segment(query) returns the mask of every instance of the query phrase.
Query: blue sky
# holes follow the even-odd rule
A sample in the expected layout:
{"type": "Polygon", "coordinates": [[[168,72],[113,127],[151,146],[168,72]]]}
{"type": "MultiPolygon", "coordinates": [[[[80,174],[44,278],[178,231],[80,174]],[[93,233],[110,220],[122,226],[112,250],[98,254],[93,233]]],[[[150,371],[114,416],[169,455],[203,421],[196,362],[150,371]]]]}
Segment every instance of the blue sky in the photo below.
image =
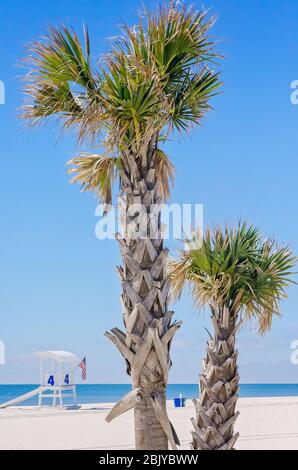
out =
{"type": "MultiPolygon", "coordinates": [[[[96,199],[91,195],[81,194],[79,188],[68,184],[65,162],[79,151],[73,135],[58,136],[54,123],[31,132],[17,118],[17,109],[21,103],[20,82],[18,78],[23,72],[17,65],[25,44],[40,35],[48,24],[68,23],[79,29],[84,21],[89,25],[94,59],[107,50],[110,43],[105,39],[117,34],[119,19],[133,25],[142,4],[139,0],[112,0],[108,2],[93,0],[16,1],[1,3],[1,24],[0,35],[1,51],[0,78],[6,86],[6,105],[0,105],[1,209],[0,252],[0,337],[6,344],[6,366],[0,366],[0,383],[34,383],[38,381],[38,364],[31,354],[37,350],[66,349],[88,358],[88,382],[103,383],[120,383],[129,381],[120,355],[103,335],[104,331],[115,326],[122,327],[118,279],[114,268],[119,261],[118,247],[114,241],[98,241],[94,235],[96,199]]],[[[205,2],[219,17],[214,33],[222,41],[220,47],[226,56],[221,67],[224,81],[223,94],[214,99],[215,112],[209,115],[202,127],[196,130],[186,139],[169,143],[166,150],[171,155],[177,171],[171,202],[184,203],[204,203],[204,223],[235,223],[240,217],[260,226],[265,234],[270,234],[291,245],[298,253],[297,182],[298,163],[297,154],[298,108],[290,103],[290,83],[298,78],[297,56],[298,32],[297,26],[298,4],[296,0],[212,0],[205,2]]],[[[297,316],[298,290],[294,285],[289,292],[289,299],[282,304],[283,319],[274,321],[272,332],[262,339],[251,325],[243,329],[238,339],[241,382],[297,382],[298,368],[290,363],[291,341],[298,339],[297,316]]],[[[194,312],[190,297],[186,295],[174,308],[178,319],[182,319],[184,323],[173,344],[171,382],[196,382],[207,337],[204,327],[209,325],[209,312],[194,312]]]]}

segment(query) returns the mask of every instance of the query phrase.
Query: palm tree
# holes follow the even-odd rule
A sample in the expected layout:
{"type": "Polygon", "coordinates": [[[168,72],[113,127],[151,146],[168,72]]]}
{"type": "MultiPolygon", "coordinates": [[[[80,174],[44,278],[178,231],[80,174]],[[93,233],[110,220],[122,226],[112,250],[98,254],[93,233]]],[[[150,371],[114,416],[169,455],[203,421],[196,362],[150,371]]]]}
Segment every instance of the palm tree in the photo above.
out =
{"type": "Polygon", "coordinates": [[[191,419],[194,427],[191,447],[196,450],[232,450],[239,434],[234,432],[234,424],[239,412],[235,411],[239,388],[239,379],[237,363],[238,352],[235,348],[236,334],[244,320],[256,318],[261,335],[270,329],[273,316],[279,316],[279,301],[286,296],[285,290],[291,281],[291,270],[296,260],[289,248],[276,246],[273,240],[262,240],[258,229],[243,224],[234,229],[226,228],[223,232],[220,228],[208,229],[203,240],[201,234],[197,233],[191,241],[187,242],[187,248],[180,253],[179,259],[172,262],[170,268],[173,297],[179,297],[186,282],[191,286],[195,304],[199,306],[210,304],[213,332],[207,344],[207,351],[200,377],[200,396],[199,401],[194,400],[196,411],[196,419],[191,419]]]}
{"type": "Polygon", "coordinates": [[[136,445],[137,449],[168,449],[168,440],[175,449],[178,439],[167,416],[165,404],[167,378],[171,363],[169,355],[171,341],[181,322],[172,322],[172,313],[168,308],[169,283],[166,272],[167,250],[163,245],[160,222],[160,205],[169,197],[170,185],[174,176],[174,169],[168,157],[160,147],[172,131],[183,133],[200,122],[211,108],[209,101],[220,84],[219,73],[213,70],[215,41],[208,34],[215,21],[204,12],[170,2],[169,6],[163,6],[155,13],[145,12],[138,25],[132,28],[123,25],[123,35],[114,42],[111,52],[104,57],[95,70],[91,64],[89,35],[85,28],[83,46],[73,29],[49,27],[46,36],[30,45],[27,60],[30,68],[25,89],[27,97],[23,115],[33,126],[54,115],[63,121],[64,128],[76,128],[79,142],[87,138],[103,147],[102,154],[82,154],[70,161],[72,181],[80,183],[83,191],[94,191],[107,211],[112,202],[113,184],[117,179],[125,231],[124,237],[118,236],[123,265],[118,268],[122,289],[123,320],[126,332],[115,328],[105,334],[119,350],[126,362],[127,372],[131,377],[133,390],[118,403],[108,416],[107,421],[134,407],[136,445]],[[151,237],[150,205],[155,205],[155,231],[151,237]]]}

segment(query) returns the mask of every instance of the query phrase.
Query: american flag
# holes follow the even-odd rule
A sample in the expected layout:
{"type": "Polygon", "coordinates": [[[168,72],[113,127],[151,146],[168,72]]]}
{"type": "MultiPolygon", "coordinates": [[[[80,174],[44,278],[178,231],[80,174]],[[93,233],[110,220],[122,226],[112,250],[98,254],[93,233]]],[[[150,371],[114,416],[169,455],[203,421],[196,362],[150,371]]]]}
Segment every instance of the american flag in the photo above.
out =
{"type": "Polygon", "coordinates": [[[81,361],[79,365],[79,366],[82,370],[81,377],[82,375],[82,380],[85,381],[86,381],[87,375],[86,371],[87,367],[86,362],[86,357],[84,357],[81,361]]]}

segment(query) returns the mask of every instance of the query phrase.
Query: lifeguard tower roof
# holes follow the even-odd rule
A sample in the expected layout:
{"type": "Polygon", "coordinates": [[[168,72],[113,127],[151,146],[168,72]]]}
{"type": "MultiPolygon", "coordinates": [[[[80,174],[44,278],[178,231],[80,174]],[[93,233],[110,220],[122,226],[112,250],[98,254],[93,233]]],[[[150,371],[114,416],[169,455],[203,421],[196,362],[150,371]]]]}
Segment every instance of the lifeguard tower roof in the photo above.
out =
{"type": "Polygon", "coordinates": [[[78,357],[74,354],[70,352],[64,351],[41,351],[43,352],[38,352],[34,354],[41,358],[39,359],[52,359],[56,360],[60,362],[68,362],[70,363],[75,362],[79,362],[79,361],[78,357]]]}

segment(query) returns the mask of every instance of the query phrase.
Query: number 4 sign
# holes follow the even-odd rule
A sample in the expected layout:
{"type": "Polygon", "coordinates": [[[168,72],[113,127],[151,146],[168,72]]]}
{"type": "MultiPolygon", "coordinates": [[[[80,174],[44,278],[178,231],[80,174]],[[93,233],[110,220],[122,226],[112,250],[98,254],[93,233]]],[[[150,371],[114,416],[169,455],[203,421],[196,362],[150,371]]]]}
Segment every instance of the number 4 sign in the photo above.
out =
{"type": "Polygon", "coordinates": [[[49,385],[54,386],[55,382],[54,377],[53,375],[50,375],[47,382],[49,385]]]}

